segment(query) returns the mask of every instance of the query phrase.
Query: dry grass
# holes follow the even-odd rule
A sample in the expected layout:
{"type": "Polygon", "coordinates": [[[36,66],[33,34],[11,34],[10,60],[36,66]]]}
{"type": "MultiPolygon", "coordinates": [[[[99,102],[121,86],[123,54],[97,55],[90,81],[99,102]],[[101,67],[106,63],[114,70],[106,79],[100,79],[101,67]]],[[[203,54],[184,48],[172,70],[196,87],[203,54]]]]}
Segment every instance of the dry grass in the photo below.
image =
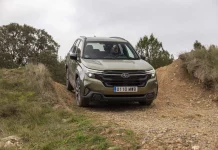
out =
{"type": "Polygon", "coordinates": [[[38,93],[41,97],[43,99],[50,102],[58,102],[54,99],[56,98],[56,94],[54,92],[53,80],[52,79],[50,73],[46,67],[42,64],[35,65],[31,64],[28,64],[26,67],[26,73],[27,83],[29,87],[32,87],[34,91],[38,93]]]}
{"type": "Polygon", "coordinates": [[[202,82],[205,88],[209,89],[213,89],[218,90],[218,47],[212,46],[211,46],[207,49],[200,49],[192,50],[191,52],[182,54],[178,57],[183,60],[183,64],[184,68],[188,71],[189,74],[196,78],[201,82],[202,82]]]}

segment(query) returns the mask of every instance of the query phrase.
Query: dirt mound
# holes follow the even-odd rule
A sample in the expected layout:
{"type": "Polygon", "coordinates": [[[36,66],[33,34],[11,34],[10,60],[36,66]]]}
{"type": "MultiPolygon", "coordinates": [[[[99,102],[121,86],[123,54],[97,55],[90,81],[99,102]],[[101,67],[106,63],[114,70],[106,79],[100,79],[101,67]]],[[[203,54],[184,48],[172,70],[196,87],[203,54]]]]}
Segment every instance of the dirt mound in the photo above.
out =
{"type": "Polygon", "coordinates": [[[91,118],[94,118],[100,122],[106,123],[114,123],[123,128],[132,130],[137,134],[141,141],[139,141],[141,149],[187,149],[187,150],[196,148],[205,149],[218,149],[218,133],[217,131],[218,115],[217,103],[213,101],[217,94],[203,89],[201,84],[198,80],[191,78],[187,72],[183,69],[181,60],[176,60],[171,65],[157,69],[157,75],[159,86],[159,90],[158,97],[150,107],[145,107],[141,106],[136,103],[113,105],[94,106],[87,108],[82,108],[76,107],[74,96],[72,93],[67,92],[65,87],[59,84],[55,83],[55,88],[60,101],[61,105],[65,107],[75,109],[91,118]]]}
{"type": "Polygon", "coordinates": [[[67,90],[65,86],[59,83],[55,82],[53,82],[53,84],[55,91],[56,92],[58,101],[56,105],[55,104],[55,108],[64,108],[68,111],[70,112],[73,111],[69,108],[72,106],[73,102],[75,102],[73,97],[74,97],[72,93],[67,90]]]}
{"type": "Polygon", "coordinates": [[[162,104],[173,105],[177,106],[178,105],[185,107],[187,107],[187,105],[208,108],[213,106],[214,105],[210,102],[216,98],[216,94],[214,92],[206,90],[202,88],[202,84],[197,80],[190,77],[189,75],[182,66],[182,60],[178,59],[168,66],[167,66],[157,69],[157,76],[159,85],[159,89],[158,102],[162,104]]]}

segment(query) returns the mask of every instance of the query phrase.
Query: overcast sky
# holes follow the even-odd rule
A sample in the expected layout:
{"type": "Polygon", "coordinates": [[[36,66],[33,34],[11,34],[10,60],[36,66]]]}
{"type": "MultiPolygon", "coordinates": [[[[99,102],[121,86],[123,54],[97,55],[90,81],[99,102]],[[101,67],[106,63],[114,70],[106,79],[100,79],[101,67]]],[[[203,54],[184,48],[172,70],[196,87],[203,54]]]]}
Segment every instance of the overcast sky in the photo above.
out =
{"type": "Polygon", "coordinates": [[[90,36],[103,36],[107,37],[112,36],[119,36],[129,40],[134,47],[141,36],[153,34],[163,43],[164,48],[166,49],[176,57],[182,52],[190,50],[195,40],[199,40],[203,44],[207,45],[212,44],[218,45],[218,0],[115,0],[36,0],[0,0],[0,25],[5,25],[14,22],[21,24],[27,24],[36,28],[45,29],[60,45],[59,55],[63,57],[66,55],[76,38],[81,35],[90,36]]]}

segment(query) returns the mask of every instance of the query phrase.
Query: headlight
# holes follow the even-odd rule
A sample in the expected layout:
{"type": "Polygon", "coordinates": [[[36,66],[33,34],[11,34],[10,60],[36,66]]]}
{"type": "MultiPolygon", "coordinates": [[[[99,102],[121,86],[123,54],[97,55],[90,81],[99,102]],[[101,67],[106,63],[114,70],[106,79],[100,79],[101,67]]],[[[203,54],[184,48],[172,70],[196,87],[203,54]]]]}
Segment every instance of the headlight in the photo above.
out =
{"type": "Polygon", "coordinates": [[[97,74],[100,74],[104,71],[94,70],[90,69],[86,69],[85,74],[90,78],[95,78],[96,73],[97,74]]]}
{"type": "Polygon", "coordinates": [[[90,72],[87,72],[86,75],[91,78],[95,78],[95,74],[90,72]]]}
{"type": "Polygon", "coordinates": [[[153,69],[145,72],[148,74],[151,74],[151,76],[153,79],[156,75],[156,73],[155,69],[153,69]]]}

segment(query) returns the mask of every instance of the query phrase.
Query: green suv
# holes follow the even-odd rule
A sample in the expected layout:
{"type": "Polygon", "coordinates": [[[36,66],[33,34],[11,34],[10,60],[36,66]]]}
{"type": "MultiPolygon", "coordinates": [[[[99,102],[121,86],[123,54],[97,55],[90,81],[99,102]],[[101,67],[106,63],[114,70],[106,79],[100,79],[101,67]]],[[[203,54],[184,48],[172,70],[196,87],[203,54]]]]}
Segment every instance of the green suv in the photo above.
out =
{"type": "Polygon", "coordinates": [[[74,43],[67,56],[66,65],[66,83],[67,89],[71,91],[74,90],[78,107],[79,106],[84,107],[89,105],[90,101],[135,101],[142,105],[150,105],[157,96],[158,88],[158,84],[155,71],[153,67],[141,58],[136,52],[131,44],[126,40],[122,38],[118,37],[103,38],[95,37],[88,37],[80,36],[74,43]]]}

